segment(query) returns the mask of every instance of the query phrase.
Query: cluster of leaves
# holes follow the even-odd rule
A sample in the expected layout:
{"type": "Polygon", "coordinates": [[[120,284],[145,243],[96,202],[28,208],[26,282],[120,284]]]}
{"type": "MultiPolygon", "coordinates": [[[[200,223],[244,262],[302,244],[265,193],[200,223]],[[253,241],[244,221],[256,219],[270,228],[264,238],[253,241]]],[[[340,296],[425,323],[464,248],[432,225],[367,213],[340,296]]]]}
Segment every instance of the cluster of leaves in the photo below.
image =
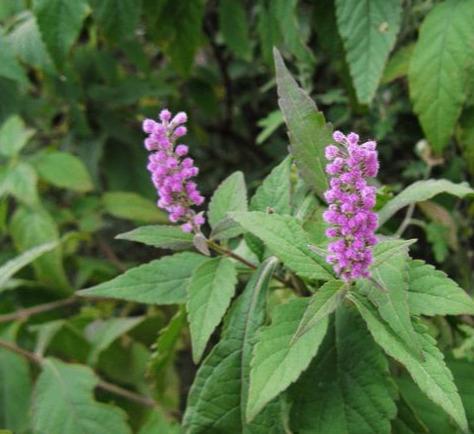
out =
{"type": "Polygon", "coordinates": [[[462,288],[472,287],[473,277],[469,198],[473,191],[464,181],[474,174],[474,103],[471,77],[474,36],[474,0],[417,1],[381,0],[267,1],[205,0],[11,0],[0,3],[0,350],[0,427],[16,433],[302,433],[324,432],[365,433],[465,432],[474,428],[472,392],[474,349],[473,300],[462,288]],[[324,259],[323,191],[327,188],[322,148],[331,141],[332,124],[336,126],[379,139],[383,171],[377,201],[380,229],[372,280],[349,287],[337,279],[324,259]],[[169,224],[154,204],[154,194],[146,173],[139,124],[143,116],[152,117],[164,105],[191,113],[191,149],[202,169],[203,188],[209,194],[223,177],[208,206],[210,237],[194,237],[169,224]],[[289,74],[278,51],[275,55],[276,83],[273,77],[273,46],[293,61],[302,88],[289,74]],[[455,280],[428,264],[436,260],[455,280]],[[278,86],[279,110],[275,110],[274,86],[278,86]],[[131,222],[150,224],[129,231],[131,222]],[[260,182],[275,160],[280,163],[260,182]],[[400,239],[405,232],[419,241],[400,239]]]}

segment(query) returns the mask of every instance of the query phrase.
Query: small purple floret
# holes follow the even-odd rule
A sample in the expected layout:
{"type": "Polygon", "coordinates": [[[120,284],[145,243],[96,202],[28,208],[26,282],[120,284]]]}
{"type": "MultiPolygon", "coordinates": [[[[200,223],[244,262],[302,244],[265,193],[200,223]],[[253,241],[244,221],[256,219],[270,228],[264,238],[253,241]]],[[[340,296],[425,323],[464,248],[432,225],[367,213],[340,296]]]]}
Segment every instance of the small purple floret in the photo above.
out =
{"type": "Polygon", "coordinates": [[[152,152],[149,156],[149,161],[147,168],[151,173],[151,179],[157,190],[159,198],[157,205],[168,212],[170,221],[174,223],[181,222],[181,227],[184,232],[199,232],[201,226],[206,222],[203,213],[196,213],[192,207],[201,205],[204,201],[204,197],[200,193],[195,182],[190,180],[200,172],[191,158],[181,158],[188,154],[188,146],[180,144],[175,147],[177,139],[185,135],[188,129],[183,125],[188,120],[185,112],[179,112],[173,118],[170,111],[165,109],[160,112],[159,118],[161,122],[146,118],[143,123],[143,131],[149,135],[145,140],[145,148],[152,152]]]}
{"type": "Polygon", "coordinates": [[[334,240],[329,243],[327,260],[333,267],[335,271],[343,280],[348,281],[364,277],[370,277],[369,268],[373,260],[372,255],[372,246],[376,244],[375,230],[377,226],[377,216],[372,210],[375,205],[376,195],[376,188],[367,184],[367,179],[377,175],[379,164],[375,141],[369,141],[359,145],[359,136],[355,133],[351,133],[346,137],[341,131],[337,131],[332,135],[336,144],[331,144],[326,147],[325,154],[329,162],[326,167],[326,171],[330,177],[330,189],[325,192],[325,198],[330,206],[323,216],[325,221],[331,225],[326,231],[326,235],[334,240]]]}

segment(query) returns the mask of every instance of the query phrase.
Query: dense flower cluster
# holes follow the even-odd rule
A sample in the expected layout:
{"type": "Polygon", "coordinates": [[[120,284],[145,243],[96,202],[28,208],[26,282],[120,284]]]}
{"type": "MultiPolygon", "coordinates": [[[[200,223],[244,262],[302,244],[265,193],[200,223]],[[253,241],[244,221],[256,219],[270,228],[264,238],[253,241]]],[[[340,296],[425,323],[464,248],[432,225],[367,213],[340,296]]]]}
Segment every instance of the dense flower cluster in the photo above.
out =
{"type": "Polygon", "coordinates": [[[348,281],[362,277],[370,277],[369,267],[372,262],[372,246],[376,243],[375,230],[377,226],[377,215],[372,211],[376,200],[376,188],[367,184],[367,178],[376,177],[379,167],[375,141],[368,141],[359,145],[359,136],[355,133],[351,133],[346,136],[337,130],[332,136],[336,144],[332,144],[326,147],[325,154],[329,162],[326,167],[326,171],[330,177],[330,189],[324,194],[330,208],[324,213],[324,220],[332,225],[326,231],[327,236],[335,239],[329,244],[327,260],[342,279],[348,281]]]}
{"type": "Polygon", "coordinates": [[[148,134],[144,143],[147,150],[152,152],[149,156],[149,162],[147,167],[151,174],[152,181],[157,190],[159,198],[157,206],[168,211],[170,222],[182,222],[182,230],[186,232],[199,231],[200,227],[206,221],[202,213],[197,213],[191,208],[195,205],[201,205],[204,201],[204,197],[199,193],[196,183],[189,180],[198,174],[199,170],[194,164],[194,160],[186,156],[188,152],[188,146],[181,144],[176,145],[177,140],[186,134],[187,130],[184,125],[187,120],[187,115],[183,112],[179,112],[173,117],[169,110],[165,109],[160,112],[159,116],[161,123],[151,119],[145,119],[143,123],[143,131],[148,134]]]}

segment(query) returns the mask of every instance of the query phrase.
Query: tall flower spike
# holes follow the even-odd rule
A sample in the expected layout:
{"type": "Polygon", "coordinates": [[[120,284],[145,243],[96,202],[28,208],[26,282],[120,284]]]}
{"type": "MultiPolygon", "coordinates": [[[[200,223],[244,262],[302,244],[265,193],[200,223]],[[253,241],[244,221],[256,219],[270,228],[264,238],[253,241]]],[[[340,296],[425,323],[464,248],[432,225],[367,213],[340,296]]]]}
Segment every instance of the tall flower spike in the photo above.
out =
{"type": "Polygon", "coordinates": [[[333,267],[335,272],[344,280],[349,281],[363,277],[370,277],[369,267],[373,261],[372,254],[372,246],[376,244],[375,230],[377,226],[377,216],[372,210],[375,205],[376,197],[376,188],[367,184],[367,179],[376,176],[379,168],[378,158],[375,141],[368,141],[359,145],[359,136],[355,133],[351,133],[346,136],[339,131],[334,131],[333,138],[336,144],[328,145],[325,150],[325,156],[329,162],[326,167],[326,171],[330,178],[330,187],[325,193],[325,197],[329,205],[328,209],[324,214],[324,220],[331,225],[326,231],[326,235],[334,240],[329,243],[327,260],[333,267]]]}
{"type": "Polygon", "coordinates": [[[144,142],[146,149],[151,152],[147,168],[150,172],[152,181],[157,190],[159,198],[157,205],[168,212],[170,221],[174,223],[181,222],[181,227],[184,232],[200,232],[200,226],[206,222],[203,213],[197,213],[191,208],[195,205],[199,206],[204,202],[204,198],[200,193],[195,183],[190,180],[200,172],[192,159],[186,156],[189,148],[183,144],[176,145],[176,141],[188,132],[184,125],[187,121],[186,113],[180,112],[173,116],[166,108],[160,112],[160,122],[150,119],[145,119],[142,126],[144,131],[148,136],[144,142]]]}

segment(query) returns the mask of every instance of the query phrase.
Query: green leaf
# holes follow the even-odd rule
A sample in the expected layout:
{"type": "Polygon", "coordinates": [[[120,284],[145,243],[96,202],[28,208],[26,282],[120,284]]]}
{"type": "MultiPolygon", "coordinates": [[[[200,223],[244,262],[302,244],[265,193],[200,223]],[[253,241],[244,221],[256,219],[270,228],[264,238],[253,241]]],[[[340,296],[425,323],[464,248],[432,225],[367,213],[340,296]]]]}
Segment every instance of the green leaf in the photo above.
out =
{"type": "Polygon", "coordinates": [[[448,142],[462,109],[466,93],[467,66],[470,59],[470,53],[474,39],[474,4],[469,0],[448,0],[435,6],[426,17],[420,29],[420,34],[413,53],[409,71],[409,89],[415,112],[418,116],[426,136],[435,151],[440,152],[448,142]]]}
{"type": "Polygon", "coordinates": [[[132,38],[138,23],[141,12],[141,1],[133,0],[92,0],[93,10],[93,14],[97,22],[99,27],[110,40],[117,42],[132,38]]]}
{"type": "Polygon", "coordinates": [[[0,293],[5,289],[5,286],[12,276],[24,267],[44,254],[51,251],[59,245],[59,241],[55,241],[49,242],[32,248],[24,252],[18,256],[10,260],[1,266],[0,267],[0,293]]]}
{"type": "Polygon", "coordinates": [[[391,433],[390,420],[397,414],[394,402],[394,391],[389,378],[388,363],[381,350],[374,342],[363,322],[354,311],[341,306],[336,312],[336,316],[316,357],[307,370],[290,390],[290,396],[294,399],[290,419],[291,425],[295,432],[307,434],[332,433],[357,434],[387,434],[391,433]]]}
{"type": "Polygon", "coordinates": [[[165,434],[181,434],[182,432],[179,425],[176,422],[170,421],[159,411],[154,411],[150,413],[150,414],[145,423],[138,432],[138,434],[156,434],[160,433],[165,434]]]}
{"type": "Polygon", "coordinates": [[[188,398],[188,403],[183,423],[187,434],[206,434],[212,432],[255,434],[280,433],[282,421],[277,402],[272,403],[250,424],[245,422],[245,410],[248,399],[248,387],[251,353],[255,343],[258,330],[265,321],[265,313],[266,297],[270,280],[277,264],[276,258],[272,257],[265,261],[251,277],[242,295],[235,303],[227,319],[222,338],[199,368],[188,398]],[[225,400],[221,399],[225,391],[225,400]]]}
{"type": "Polygon", "coordinates": [[[224,180],[218,187],[214,193],[210,201],[208,214],[210,226],[214,229],[218,224],[224,220],[228,213],[235,211],[247,211],[247,195],[245,182],[243,173],[239,171],[234,173],[224,180]]]}
{"type": "Polygon", "coordinates": [[[328,317],[324,318],[292,345],[291,341],[297,330],[302,316],[307,308],[309,299],[298,298],[276,308],[272,320],[272,324],[261,331],[259,335],[259,339],[255,346],[251,363],[249,392],[246,415],[247,421],[251,421],[263,410],[265,406],[298,379],[302,372],[306,369],[317,352],[326,332],[328,324],[328,317]]]}
{"type": "Polygon", "coordinates": [[[305,334],[309,331],[319,322],[334,312],[343,299],[344,293],[342,290],[344,286],[344,282],[336,280],[326,282],[311,298],[291,342],[292,345],[300,339],[305,334]]]}
{"type": "Polygon", "coordinates": [[[34,432],[40,434],[58,433],[65,434],[101,434],[105,432],[117,434],[132,434],[126,423],[126,413],[116,407],[95,401],[92,390],[98,385],[98,379],[92,371],[85,366],[74,364],[68,364],[52,358],[45,360],[42,365],[42,370],[35,387],[33,409],[33,422],[34,432]]]}
{"type": "Polygon", "coordinates": [[[242,4],[239,0],[220,0],[219,5],[219,27],[222,33],[225,42],[229,48],[229,49],[233,51],[237,57],[244,59],[242,60],[250,61],[252,56],[252,47],[249,35],[248,20],[246,15],[246,11],[242,4]]]}
{"type": "Polygon", "coordinates": [[[190,248],[193,244],[193,235],[182,231],[180,227],[163,225],[151,225],[139,227],[129,232],[120,234],[115,238],[125,240],[134,241],[155,247],[167,249],[178,250],[190,248]]]}
{"type": "Polygon", "coordinates": [[[52,57],[55,61],[57,65],[63,65],[69,51],[79,35],[84,20],[90,10],[87,0],[77,0],[73,1],[65,0],[34,0],[34,10],[42,37],[52,57]]]}
{"type": "Polygon", "coordinates": [[[406,76],[408,73],[411,57],[413,53],[415,46],[414,44],[410,44],[403,47],[396,51],[393,56],[389,60],[384,71],[381,83],[383,84],[387,84],[395,80],[406,76]]]}
{"type": "Polygon", "coordinates": [[[256,124],[263,129],[258,135],[255,142],[259,145],[265,142],[280,126],[284,124],[283,116],[280,110],[275,110],[267,115],[267,116],[261,119],[256,124]]]}
{"type": "Polygon", "coordinates": [[[270,209],[279,214],[290,214],[290,194],[291,184],[290,180],[291,164],[291,158],[287,157],[277,166],[270,173],[264,180],[262,184],[258,187],[250,203],[250,210],[255,211],[260,211],[265,212],[270,209]]]}
{"type": "MultiPolygon", "coordinates": [[[[59,242],[59,235],[57,227],[54,221],[46,211],[40,210],[35,211],[24,208],[20,208],[15,213],[11,221],[10,229],[13,240],[18,250],[25,251],[48,242],[59,242]]],[[[70,287],[64,269],[62,261],[62,253],[59,246],[53,251],[44,254],[33,262],[35,273],[39,281],[46,286],[63,290],[70,292],[70,287]]]]}
{"type": "Polygon", "coordinates": [[[103,195],[103,201],[106,212],[115,217],[135,221],[141,221],[149,223],[167,223],[168,219],[164,212],[159,210],[153,202],[143,197],[136,193],[128,192],[117,192],[108,192],[103,195]]]}
{"type": "Polygon", "coordinates": [[[23,68],[18,61],[11,47],[7,42],[6,38],[3,34],[1,27],[0,29],[0,76],[11,80],[19,82],[21,84],[28,84],[28,79],[23,68]]]}
{"type": "Polygon", "coordinates": [[[288,267],[303,278],[314,279],[331,280],[333,277],[330,266],[326,263],[325,259],[313,253],[308,246],[309,241],[307,235],[294,217],[288,216],[281,216],[277,214],[267,214],[255,211],[244,213],[233,213],[231,217],[235,220],[245,229],[260,238],[276,256],[280,258],[288,267]]]}
{"type": "Polygon", "coordinates": [[[210,337],[221,320],[230,304],[232,298],[235,292],[235,288],[237,281],[237,276],[234,264],[230,259],[223,257],[208,260],[195,269],[192,275],[187,291],[187,309],[190,326],[192,345],[193,359],[196,364],[201,358],[210,337]]]}
{"type": "Polygon", "coordinates": [[[39,201],[37,187],[37,175],[33,168],[27,162],[20,162],[9,169],[3,182],[2,188],[8,193],[15,197],[19,201],[29,206],[33,206],[37,205],[39,201]]]}
{"type": "Polygon", "coordinates": [[[328,183],[325,171],[326,160],[324,154],[325,147],[332,142],[332,127],[326,123],[324,116],[318,109],[316,105],[312,100],[298,85],[287,69],[279,52],[275,48],[274,53],[279,106],[283,114],[289,133],[292,154],[304,180],[321,197],[328,188],[328,183]]]}
{"type": "Polygon", "coordinates": [[[375,268],[391,258],[393,256],[398,255],[402,253],[408,254],[408,247],[413,244],[418,240],[414,239],[406,240],[401,239],[397,239],[383,239],[379,241],[374,249],[373,253],[374,257],[374,261],[371,267],[375,268]]]}
{"type": "MultiPolygon", "coordinates": [[[[413,353],[414,354],[421,357],[419,346],[418,338],[411,321],[408,299],[408,256],[406,252],[402,250],[397,253],[375,267],[372,268],[372,279],[366,279],[358,281],[358,286],[361,292],[368,296],[369,299],[378,310],[380,315],[413,353]]],[[[377,253],[379,249],[386,251],[385,248],[379,244],[374,247],[374,256],[377,257],[377,253]]]]}
{"type": "Polygon", "coordinates": [[[97,362],[100,354],[110,346],[116,339],[130,331],[143,321],[144,317],[137,317],[133,318],[111,318],[107,320],[98,320],[91,323],[86,328],[85,333],[92,345],[92,351],[89,353],[88,364],[95,365],[97,362]]]}
{"type": "Polygon", "coordinates": [[[80,192],[86,192],[93,189],[93,184],[89,174],[85,166],[81,160],[72,154],[64,152],[51,152],[44,153],[34,160],[35,166],[41,178],[47,182],[57,187],[64,188],[80,192]]]}
{"type": "Polygon", "coordinates": [[[19,116],[13,115],[6,120],[1,126],[0,131],[0,154],[9,157],[13,156],[19,153],[33,135],[33,131],[26,128],[24,122],[19,116]]]}
{"type": "Polygon", "coordinates": [[[464,360],[453,360],[448,362],[448,367],[452,370],[456,384],[457,384],[467,415],[467,416],[471,430],[474,426],[474,395],[473,391],[474,367],[471,362],[464,360]]]}
{"type": "Polygon", "coordinates": [[[462,315],[460,314],[474,315],[474,302],[470,296],[442,271],[437,270],[432,266],[420,260],[414,260],[409,262],[409,287],[408,300],[412,314],[417,315],[462,315]]]}
{"type": "Polygon", "coordinates": [[[20,59],[28,65],[39,69],[46,72],[55,73],[55,67],[41,36],[36,18],[31,12],[24,11],[18,23],[10,33],[8,39],[13,50],[20,59]]]}
{"type": "Polygon", "coordinates": [[[444,225],[434,222],[430,222],[424,227],[427,237],[427,241],[431,244],[434,256],[436,262],[441,263],[445,261],[449,253],[448,244],[448,229],[444,225]]]}
{"type": "MultiPolygon", "coordinates": [[[[6,349],[0,348],[0,427],[10,429],[19,434],[23,434],[29,427],[29,415],[32,385],[30,369],[26,359],[6,349]]],[[[13,340],[12,331],[17,326],[12,326],[0,333],[1,338],[9,341],[13,340]]]]}
{"type": "Polygon", "coordinates": [[[395,43],[400,26],[402,9],[400,0],[336,0],[336,13],[338,29],[342,39],[346,53],[346,57],[359,102],[363,104],[368,104],[372,101],[383,73],[388,56],[395,43]]]}
{"type": "Polygon", "coordinates": [[[447,193],[461,198],[469,194],[473,194],[474,190],[466,183],[461,183],[457,184],[447,180],[431,180],[418,181],[408,186],[394,198],[387,202],[383,208],[378,213],[380,227],[381,226],[398,211],[411,203],[422,202],[442,193],[447,193]]]}
{"type": "Polygon", "coordinates": [[[109,281],[79,292],[80,295],[121,299],[148,304],[169,304],[184,303],[186,296],[186,290],[193,272],[196,268],[208,259],[201,255],[188,252],[184,252],[161,258],[131,269],[109,281]]]}
{"type": "MultiPolygon", "coordinates": [[[[430,432],[427,427],[423,422],[403,396],[399,396],[397,404],[397,418],[392,421],[392,434],[426,434],[430,432]]],[[[435,405],[425,397],[424,397],[419,389],[415,391],[426,400],[431,406],[435,407],[437,412],[439,413],[435,405]]],[[[441,412],[442,417],[448,418],[448,416],[441,412]]],[[[414,386],[415,390],[417,388],[415,384],[414,386]]]]}
{"type": "Polygon", "coordinates": [[[436,346],[435,341],[419,323],[417,327],[417,332],[420,348],[424,356],[423,361],[414,356],[400,337],[385,325],[383,321],[372,308],[357,293],[351,293],[350,297],[359,310],[376,342],[381,346],[388,355],[403,364],[422,391],[434,402],[446,411],[456,422],[462,430],[467,431],[467,421],[462,403],[451,373],[444,362],[443,355],[436,346]]]}

